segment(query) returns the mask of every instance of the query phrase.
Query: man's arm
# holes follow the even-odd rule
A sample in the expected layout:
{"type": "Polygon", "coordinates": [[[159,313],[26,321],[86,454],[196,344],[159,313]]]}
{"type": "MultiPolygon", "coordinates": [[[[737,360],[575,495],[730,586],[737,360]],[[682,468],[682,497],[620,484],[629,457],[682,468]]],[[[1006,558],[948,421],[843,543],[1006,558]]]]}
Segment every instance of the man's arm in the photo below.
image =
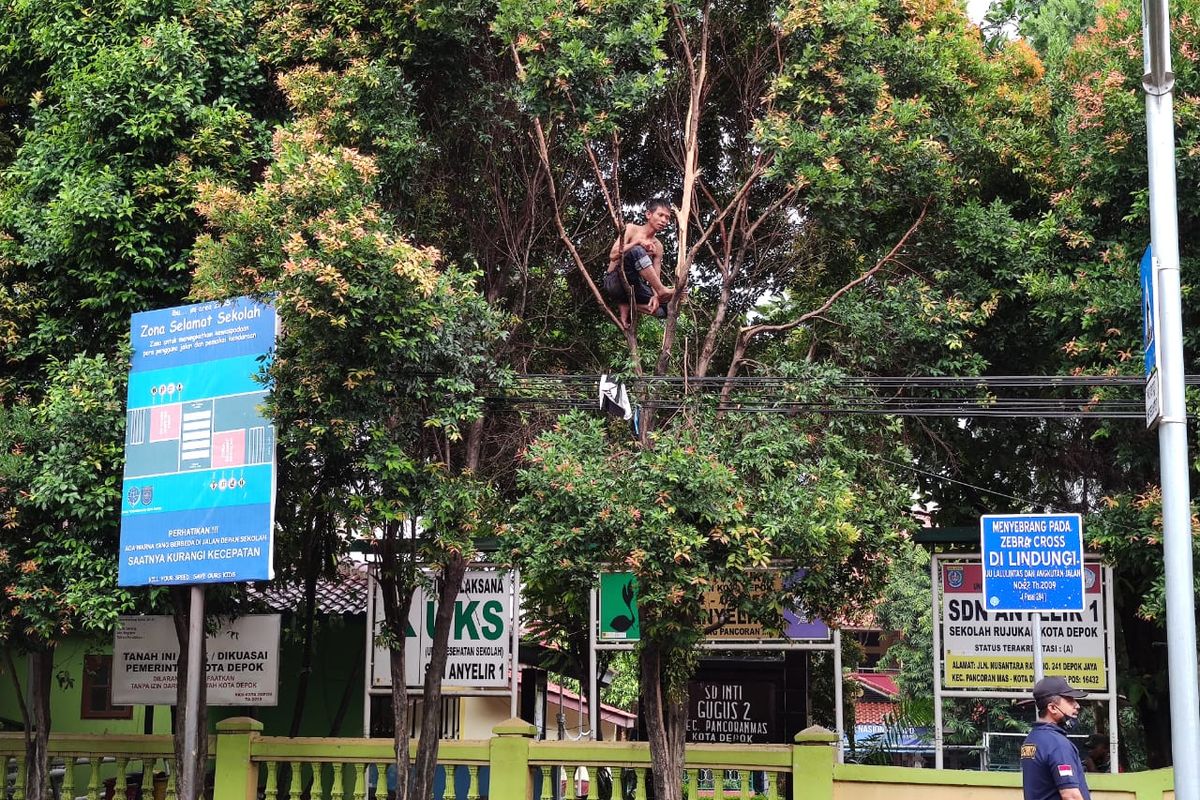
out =
{"type": "Polygon", "coordinates": [[[636,236],[640,228],[632,223],[627,223],[624,233],[615,240],[613,245],[610,250],[608,265],[609,270],[615,269],[620,262],[625,252],[633,246],[639,244],[645,244],[636,236]]]}
{"type": "Polygon", "coordinates": [[[657,276],[661,274],[661,268],[663,249],[661,242],[655,237],[651,236],[640,243],[645,247],[652,260],[652,266],[657,276]]]}
{"type": "Polygon", "coordinates": [[[1069,787],[1067,788],[1060,788],[1059,792],[1061,800],[1084,800],[1081,791],[1075,787],[1069,787]]]}
{"type": "Polygon", "coordinates": [[[622,242],[622,237],[618,237],[610,250],[608,261],[608,270],[611,271],[615,270],[619,264],[623,253],[622,242]]]}

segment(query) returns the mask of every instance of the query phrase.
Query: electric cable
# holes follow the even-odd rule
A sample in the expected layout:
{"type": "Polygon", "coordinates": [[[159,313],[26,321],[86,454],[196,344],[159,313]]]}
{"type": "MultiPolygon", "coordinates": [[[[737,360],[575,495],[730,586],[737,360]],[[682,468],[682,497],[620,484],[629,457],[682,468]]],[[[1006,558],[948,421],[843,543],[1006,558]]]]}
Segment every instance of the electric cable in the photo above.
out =
{"type": "Polygon", "coordinates": [[[1022,498],[992,489],[942,475],[908,464],[891,460],[884,457],[877,457],[879,461],[886,463],[893,466],[903,468],[935,479],[944,482],[952,483],[984,493],[1021,503],[1026,507],[1036,507],[1041,505],[1031,500],[1022,498]]]}
{"type": "MultiPolygon", "coordinates": [[[[1064,419],[1144,419],[1144,401],[1140,396],[1117,396],[1144,385],[1139,376],[1009,376],[852,376],[822,382],[818,392],[812,381],[772,376],[703,377],[647,376],[625,378],[625,386],[645,407],[670,411],[683,409],[697,398],[717,397],[716,411],[728,413],[841,414],[946,417],[1010,417],[1064,419]],[[1090,389],[1089,396],[1022,396],[1035,390],[1074,394],[1090,389]]],[[[596,407],[595,390],[601,376],[586,374],[532,374],[517,375],[507,382],[480,387],[490,409],[563,411],[596,407]]],[[[1188,385],[1200,385],[1200,376],[1187,376],[1188,385]]]]}

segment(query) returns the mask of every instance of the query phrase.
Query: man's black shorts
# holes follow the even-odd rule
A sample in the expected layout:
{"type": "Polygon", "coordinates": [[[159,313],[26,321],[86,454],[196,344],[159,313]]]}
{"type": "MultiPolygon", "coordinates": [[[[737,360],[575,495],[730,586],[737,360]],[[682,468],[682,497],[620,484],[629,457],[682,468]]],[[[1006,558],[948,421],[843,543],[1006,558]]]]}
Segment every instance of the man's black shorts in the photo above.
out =
{"type": "MultiPolygon", "coordinates": [[[[650,267],[653,262],[643,246],[637,245],[624,252],[623,265],[625,275],[633,294],[635,303],[641,305],[649,303],[654,294],[648,283],[640,276],[640,270],[650,267]]],[[[603,281],[603,290],[611,301],[620,304],[629,303],[629,292],[623,284],[619,272],[612,270],[605,273],[603,281]]]]}

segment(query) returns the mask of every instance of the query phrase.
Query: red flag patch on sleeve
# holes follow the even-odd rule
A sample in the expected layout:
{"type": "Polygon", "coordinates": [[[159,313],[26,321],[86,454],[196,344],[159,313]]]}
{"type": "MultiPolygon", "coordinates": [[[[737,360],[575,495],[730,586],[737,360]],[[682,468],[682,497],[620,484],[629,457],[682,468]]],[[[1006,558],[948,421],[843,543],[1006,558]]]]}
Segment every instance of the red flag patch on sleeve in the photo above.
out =
{"type": "Polygon", "coordinates": [[[1067,764],[1061,764],[1057,766],[1058,773],[1060,777],[1073,777],[1073,769],[1071,765],[1067,764]]]}

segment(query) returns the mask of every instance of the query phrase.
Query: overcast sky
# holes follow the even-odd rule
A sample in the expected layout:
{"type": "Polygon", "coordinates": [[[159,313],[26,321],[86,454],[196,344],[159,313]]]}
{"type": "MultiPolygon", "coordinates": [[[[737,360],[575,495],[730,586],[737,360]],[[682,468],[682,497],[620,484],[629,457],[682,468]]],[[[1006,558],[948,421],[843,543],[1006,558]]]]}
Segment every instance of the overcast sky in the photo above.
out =
{"type": "Polygon", "coordinates": [[[989,4],[989,0],[968,0],[968,11],[971,18],[978,23],[982,18],[989,4]]]}

